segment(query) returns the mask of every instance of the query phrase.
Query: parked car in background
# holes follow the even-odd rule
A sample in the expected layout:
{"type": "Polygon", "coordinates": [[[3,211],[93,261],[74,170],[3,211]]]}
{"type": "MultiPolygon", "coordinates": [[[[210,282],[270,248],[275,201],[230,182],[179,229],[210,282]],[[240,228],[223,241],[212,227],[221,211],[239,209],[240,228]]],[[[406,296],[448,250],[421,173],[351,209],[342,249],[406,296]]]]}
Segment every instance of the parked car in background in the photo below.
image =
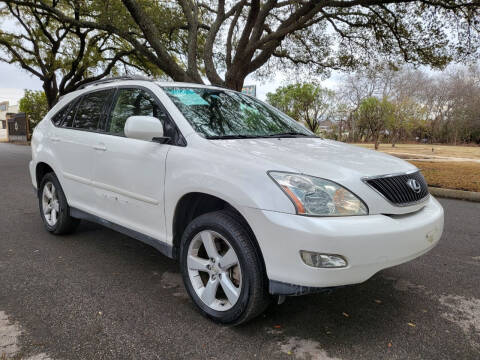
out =
{"type": "Polygon", "coordinates": [[[260,314],[273,298],[310,293],[333,287],[363,282],[382,269],[408,261],[427,252],[437,244],[443,231],[443,208],[429,193],[426,182],[418,169],[405,161],[385,154],[317,137],[300,124],[274,108],[250,96],[214,86],[124,79],[112,79],[92,84],[65,96],[35,128],[32,140],[31,178],[38,195],[41,216],[48,232],[59,235],[73,231],[81,218],[97,222],[151,245],[169,257],[178,259],[186,289],[202,314],[216,321],[227,324],[240,324],[260,314]]]}

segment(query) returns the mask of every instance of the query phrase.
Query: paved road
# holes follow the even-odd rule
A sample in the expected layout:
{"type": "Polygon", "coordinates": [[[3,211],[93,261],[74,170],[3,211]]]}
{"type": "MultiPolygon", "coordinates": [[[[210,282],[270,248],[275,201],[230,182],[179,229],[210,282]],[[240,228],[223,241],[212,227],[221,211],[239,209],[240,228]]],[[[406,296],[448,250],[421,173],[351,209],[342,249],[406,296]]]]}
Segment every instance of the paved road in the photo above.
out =
{"type": "Polygon", "coordinates": [[[15,358],[49,359],[254,359],[480,359],[480,204],[451,200],[442,200],[447,215],[445,232],[440,244],[428,254],[407,264],[382,271],[363,284],[340,289],[332,293],[288,299],[283,305],[271,307],[265,315],[243,326],[234,328],[215,325],[198,314],[182,287],[176,263],[162,256],[153,249],[129,238],[98,226],[84,223],[76,234],[63,237],[51,236],[44,231],[27,173],[27,163],[30,157],[28,147],[0,144],[0,360],[2,349],[15,358]]]}

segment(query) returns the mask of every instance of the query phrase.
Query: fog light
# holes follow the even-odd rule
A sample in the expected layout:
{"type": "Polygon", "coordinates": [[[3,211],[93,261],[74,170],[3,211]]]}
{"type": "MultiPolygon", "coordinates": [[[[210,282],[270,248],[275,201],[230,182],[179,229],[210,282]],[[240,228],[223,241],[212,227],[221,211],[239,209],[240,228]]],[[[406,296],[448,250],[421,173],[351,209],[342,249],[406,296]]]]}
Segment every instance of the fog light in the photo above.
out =
{"type": "Polygon", "coordinates": [[[305,264],[312,267],[321,268],[339,268],[347,266],[347,261],[343,257],[339,255],[329,254],[324,254],[313,252],[301,250],[300,253],[302,259],[305,264]]]}

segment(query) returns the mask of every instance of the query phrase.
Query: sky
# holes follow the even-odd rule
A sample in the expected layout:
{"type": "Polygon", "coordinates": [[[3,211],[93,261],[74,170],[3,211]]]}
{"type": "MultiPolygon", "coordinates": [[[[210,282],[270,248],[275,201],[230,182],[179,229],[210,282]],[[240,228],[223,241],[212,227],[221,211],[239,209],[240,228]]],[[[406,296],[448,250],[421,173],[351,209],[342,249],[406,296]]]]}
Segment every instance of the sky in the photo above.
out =
{"type": "Polygon", "coordinates": [[[16,66],[0,62],[0,101],[8,100],[11,105],[18,104],[19,99],[23,96],[24,89],[40,90],[42,83],[38,78],[30,76],[29,73],[16,66]]]}
{"type": "MultiPolygon", "coordinates": [[[[18,104],[19,99],[23,97],[24,89],[35,90],[42,90],[42,82],[37,78],[31,75],[26,71],[17,66],[0,62],[0,101],[8,100],[11,105],[18,104]]],[[[260,81],[256,80],[251,77],[247,77],[244,85],[257,85],[257,97],[262,100],[265,100],[267,92],[273,92],[278,87],[284,85],[290,80],[288,75],[280,72],[267,81],[260,81]]],[[[333,75],[328,79],[322,82],[323,87],[335,88],[338,83],[340,76],[338,73],[333,73],[333,75]]]]}
{"type": "MultiPolygon", "coordinates": [[[[29,73],[15,65],[8,64],[4,62],[0,62],[0,101],[8,100],[11,105],[18,104],[18,101],[23,97],[24,89],[41,90],[42,82],[37,78],[29,75],[29,73]]],[[[1,28],[5,31],[13,31],[18,25],[12,20],[5,21],[2,18],[1,28]]]]}

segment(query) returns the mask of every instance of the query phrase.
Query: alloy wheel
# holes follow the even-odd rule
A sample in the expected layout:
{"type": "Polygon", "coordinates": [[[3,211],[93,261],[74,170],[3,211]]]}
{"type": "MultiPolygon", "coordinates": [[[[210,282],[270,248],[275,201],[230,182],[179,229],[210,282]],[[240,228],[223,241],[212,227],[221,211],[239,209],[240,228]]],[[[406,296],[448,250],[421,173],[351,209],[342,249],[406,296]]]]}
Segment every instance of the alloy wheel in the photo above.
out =
{"type": "Polygon", "coordinates": [[[228,241],[221,235],[215,231],[207,230],[203,230],[194,237],[189,245],[187,263],[188,273],[193,289],[202,302],[212,309],[218,311],[226,311],[232,308],[239,299],[242,287],[242,273],[238,257],[234,249],[228,241]]]}
{"type": "Polygon", "coordinates": [[[57,223],[60,210],[59,200],[58,197],[58,193],[53,183],[48,181],[43,188],[42,197],[42,203],[43,215],[48,225],[54,227],[57,223]]]}

